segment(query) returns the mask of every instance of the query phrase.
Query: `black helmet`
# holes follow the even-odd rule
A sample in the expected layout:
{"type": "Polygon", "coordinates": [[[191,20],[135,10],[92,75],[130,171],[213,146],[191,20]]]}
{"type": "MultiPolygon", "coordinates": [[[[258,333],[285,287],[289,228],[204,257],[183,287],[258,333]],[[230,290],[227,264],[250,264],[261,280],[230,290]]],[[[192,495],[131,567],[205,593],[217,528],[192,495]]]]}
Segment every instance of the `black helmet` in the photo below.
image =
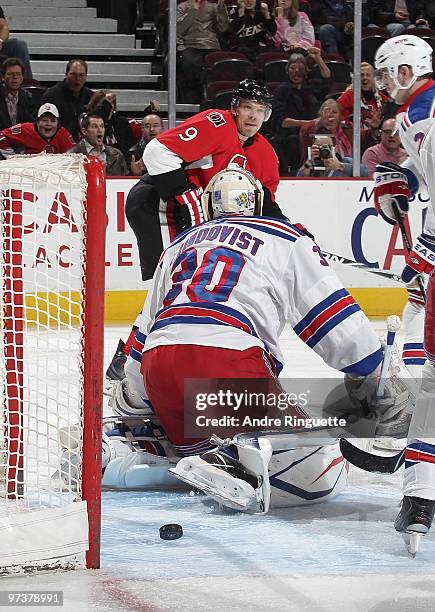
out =
{"type": "MultiPolygon", "coordinates": [[[[243,79],[234,90],[231,103],[231,107],[235,107],[239,105],[241,99],[250,100],[266,105],[270,109],[272,103],[272,97],[265,84],[261,82],[251,79],[243,79]]],[[[268,114],[270,115],[270,110],[268,114]]]]}

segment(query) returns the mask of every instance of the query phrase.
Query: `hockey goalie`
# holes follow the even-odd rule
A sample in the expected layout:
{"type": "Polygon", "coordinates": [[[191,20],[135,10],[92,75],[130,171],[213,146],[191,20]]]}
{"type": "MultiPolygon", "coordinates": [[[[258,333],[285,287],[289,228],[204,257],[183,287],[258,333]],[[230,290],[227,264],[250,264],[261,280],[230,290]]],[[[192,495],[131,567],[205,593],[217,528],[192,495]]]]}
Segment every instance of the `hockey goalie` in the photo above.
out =
{"type": "MultiPolygon", "coordinates": [[[[315,439],[302,427],[276,432],[242,433],[225,440],[215,436],[199,438],[186,435],[186,415],[192,407],[185,405],[185,379],[207,379],[210,389],[215,384],[238,379],[265,380],[270,393],[279,395],[282,391],[277,378],[284,362],[277,339],[289,321],[298,336],[330,366],[344,374],[343,399],[352,414],[361,414],[369,408],[376,411],[379,428],[408,424],[414,397],[397,377],[398,363],[393,360],[384,400],[376,401],[376,390],[383,354],[382,344],[373,332],[370,323],[323,258],[316,244],[304,229],[289,222],[261,216],[262,188],[250,173],[236,165],[214,175],[203,195],[204,212],[208,221],[181,234],[162,255],[153,280],[153,289],[144,307],[141,324],[126,365],[126,379],[117,383],[110,402],[115,416],[106,419],[103,486],[117,489],[156,486],[174,487],[180,482],[201,490],[225,505],[243,511],[266,513],[271,506],[287,506],[324,501],[338,494],[346,485],[347,467],[334,432],[315,439]]],[[[302,407],[289,403],[284,412],[303,421],[311,416],[302,407]]]]}

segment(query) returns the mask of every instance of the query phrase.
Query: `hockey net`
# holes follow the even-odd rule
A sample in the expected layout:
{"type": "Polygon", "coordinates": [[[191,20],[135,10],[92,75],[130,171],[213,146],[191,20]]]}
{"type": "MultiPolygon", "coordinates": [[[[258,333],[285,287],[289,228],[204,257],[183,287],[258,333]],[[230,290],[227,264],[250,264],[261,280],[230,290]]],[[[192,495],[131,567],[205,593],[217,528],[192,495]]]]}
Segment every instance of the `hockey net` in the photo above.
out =
{"type": "Polygon", "coordinates": [[[40,155],[36,156],[16,156],[0,163],[0,281],[1,285],[0,356],[0,540],[0,574],[45,569],[69,568],[85,563],[89,567],[99,567],[103,337],[104,297],[105,192],[104,171],[97,160],[79,155],[40,155]]]}

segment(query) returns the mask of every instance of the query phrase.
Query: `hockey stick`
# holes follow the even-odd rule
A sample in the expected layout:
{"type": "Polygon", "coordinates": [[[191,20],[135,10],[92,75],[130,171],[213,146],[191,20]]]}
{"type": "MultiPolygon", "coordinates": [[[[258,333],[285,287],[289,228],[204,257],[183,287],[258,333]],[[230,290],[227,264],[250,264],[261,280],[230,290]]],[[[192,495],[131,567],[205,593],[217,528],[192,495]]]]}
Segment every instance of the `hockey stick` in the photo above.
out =
{"type": "MultiPolygon", "coordinates": [[[[408,253],[409,254],[412,250],[412,245],[409,239],[404,223],[403,219],[399,211],[396,203],[394,202],[392,206],[393,210],[395,216],[401,233],[403,242],[408,253]]],[[[426,291],[424,285],[423,280],[419,274],[416,277],[417,282],[425,302],[426,300],[426,291]]]]}
{"type": "MultiPolygon", "coordinates": [[[[388,473],[394,473],[402,464],[404,460],[405,449],[393,456],[380,456],[370,452],[362,450],[354,445],[343,437],[340,441],[340,449],[344,458],[357,467],[369,472],[388,473]]],[[[386,381],[390,365],[395,336],[400,327],[401,323],[400,318],[392,314],[387,320],[387,338],[386,347],[382,364],[380,377],[376,394],[376,398],[381,399],[384,395],[386,381]]]]}
{"type": "Polygon", "coordinates": [[[398,454],[391,456],[380,456],[361,449],[355,446],[346,439],[341,437],[340,442],[340,450],[344,458],[357,467],[368,472],[384,474],[391,474],[397,471],[404,462],[405,458],[405,452],[406,448],[402,449],[398,454]]]}
{"type": "Polygon", "coordinates": [[[401,276],[390,271],[369,266],[363,263],[354,261],[354,260],[335,254],[326,251],[322,249],[321,253],[328,261],[348,265],[358,268],[367,272],[382,276],[398,282],[403,283],[401,276]]]}

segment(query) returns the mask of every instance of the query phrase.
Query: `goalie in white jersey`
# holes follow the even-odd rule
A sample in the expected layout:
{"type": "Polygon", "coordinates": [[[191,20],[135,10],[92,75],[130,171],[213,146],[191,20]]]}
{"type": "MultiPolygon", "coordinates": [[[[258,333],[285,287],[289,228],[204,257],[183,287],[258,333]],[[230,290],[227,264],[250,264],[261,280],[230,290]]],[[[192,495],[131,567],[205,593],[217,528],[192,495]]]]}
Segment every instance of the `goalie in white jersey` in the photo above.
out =
{"type": "MultiPolygon", "coordinates": [[[[402,105],[397,114],[397,120],[402,144],[409,155],[409,162],[402,167],[390,163],[378,166],[375,176],[375,206],[387,222],[397,223],[397,215],[405,215],[408,210],[408,198],[417,191],[419,182],[426,186],[431,203],[423,232],[417,240],[409,257],[402,278],[407,282],[416,274],[432,272],[435,261],[435,227],[434,218],[435,196],[435,83],[432,79],[432,47],[420,38],[410,35],[403,35],[388,40],[379,47],[375,59],[376,75],[378,86],[385,88],[392,99],[402,105]]],[[[404,496],[401,510],[395,522],[396,530],[406,534],[425,534],[429,529],[433,518],[435,506],[435,279],[433,271],[427,285],[424,346],[427,358],[423,370],[421,390],[411,422],[405,459],[404,496]]]]}
{"type": "MultiPolygon", "coordinates": [[[[278,394],[282,392],[276,378],[283,364],[278,339],[286,322],[290,322],[297,335],[332,367],[345,373],[352,397],[359,406],[374,396],[383,350],[366,317],[326,262],[317,246],[304,230],[286,221],[261,217],[262,187],[247,171],[237,167],[218,173],[206,189],[203,200],[206,214],[211,220],[180,235],[163,253],[154,277],[152,294],[147,298],[142,322],[126,368],[128,385],[118,389],[117,401],[112,403],[118,414],[135,414],[134,408],[129,412],[126,400],[145,398],[145,389],[160,424],[178,456],[185,456],[173,471],[176,476],[204,490],[224,503],[240,509],[256,508],[265,513],[269,506],[272,469],[270,459],[277,446],[266,436],[238,436],[217,450],[210,450],[210,439],[185,435],[185,379],[208,379],[213,392],[213,380],[268,379],[270,392],[278,394]],[[143,379],[138,381],[139,366],[143,379]]],[[[317,501],[333,491],[345,466],[335,442],[331,446],[335,454],[321,469],[326,472],[340,464],[340,471],[328,491],[308,490],[302,501],[317,501]]],[[[298,487],[287,481],[283,486],[288,492],[303,489],[300,479],[298,487]]],[[[288,412],[305,416],[298,406],[288,406],[288,412]]],[[[300,463],[301,457],[294,457],[287,465],[300,463]]],[[[307,473],[307,482],[311,486],[315,479],[307,473]]],[[[295,448],[291,439],[283,449],[295,448]]],[[[302,473],[308,461],[297,468],[302,473]]],[[[390,405],[396,403],[392,390],[390,405]]],[[[140,402],[136,414],[140,413],[140,402]]]]}

